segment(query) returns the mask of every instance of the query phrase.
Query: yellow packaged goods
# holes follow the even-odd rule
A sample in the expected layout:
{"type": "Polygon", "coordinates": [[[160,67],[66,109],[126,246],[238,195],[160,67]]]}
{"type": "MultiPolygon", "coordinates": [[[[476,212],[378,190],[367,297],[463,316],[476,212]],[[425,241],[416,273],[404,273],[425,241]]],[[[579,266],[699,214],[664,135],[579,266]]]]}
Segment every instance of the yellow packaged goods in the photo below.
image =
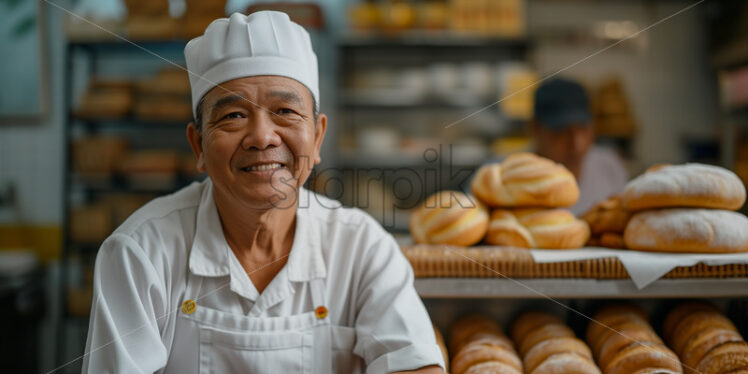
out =
{"type": "Polygon", "coordinates": [[[120,137],[108,136],[93,136],[80,139],[75,141],[72,146],[72,156],[74,168],[76,172],[83,177],[109,177],[115,170],[117,166],[126,155],[128,146],[126,139],[120,137]]]}
{"type": "Polygon", "coordinates": [[[410,218],[410,231],[416,243],[443,244],[462,246],[469,246],[477,243],[484,237],[488,224],[488,211],[478,200],[458,191],[442,191],[428,197],[425,202],[413,212],[410,218]]]}
{"type": "Polygon", "coordinates": [[[629,182],[626,187],[623,196],[624,207],[629,210],[637,210],[674,207],[689,207],[734,210],[738,209],[744,204],[746,197],[745,187],[735,173],[721,167],[699,164],[687,164],[683,165],[659,165],[650,169],[645,173],[629,182]]]}
{"type": "Polygon", "coordinates": [[[539,209],[497,209],[492,212],[485,243],[494,245],[513,246],[529,248],[564,249],[580,248],[586,243],[590,236],[589,228],[586,222],[578,219],[569,211],[562,209],[543,210],[539,209]]]}
{"type": "Polygon", "coordinates": [[[562,165],[530,153],[519,153],[508,156],[502,163],[485,165],[477,171],[471,183],[471,187],[473,194],[490,207],[561,207],[570,206],[576,203],[579,197],[579,189],[574,175],[562,165]]]}
{"type": "Polygon", "coordinates": [[[721,253],[744,252],[748,251],[748,218],[742,214],[724,210],[702,209],[686,209],[674,208],[639,212],[632,217],[627,226],[624,236],[625,243],[628,248],[646,251],[711,253],[721,253]]]}

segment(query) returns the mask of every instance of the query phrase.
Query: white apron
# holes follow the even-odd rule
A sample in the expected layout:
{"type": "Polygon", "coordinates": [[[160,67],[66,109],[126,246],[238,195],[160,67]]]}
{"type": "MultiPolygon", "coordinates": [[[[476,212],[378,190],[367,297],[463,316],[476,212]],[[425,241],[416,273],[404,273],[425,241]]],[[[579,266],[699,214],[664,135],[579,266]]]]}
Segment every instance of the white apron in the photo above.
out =
{"type": "MultiPolygon", "coordinates": [[[[350,364],[350,358],[341,360],[333,355],[331,329],[324,299],[324,279],[318,278],[310,281],[314,311],[296,315],[277,317],[252,317],[227,313],[200,305],[202,278],[189,272],[187,286],[178,314],[170,358],[163,373],[198,373],[202,374],[217,373],[286,373],[323,374],[333,373],[333,361],[337,361],[335,371],[344,372],[350,364]]],[[[352,334],[336,344],[351,348],[356,337],[352,334]]],[[[349,350],[345,355],[351,355],[349,350]]]]}

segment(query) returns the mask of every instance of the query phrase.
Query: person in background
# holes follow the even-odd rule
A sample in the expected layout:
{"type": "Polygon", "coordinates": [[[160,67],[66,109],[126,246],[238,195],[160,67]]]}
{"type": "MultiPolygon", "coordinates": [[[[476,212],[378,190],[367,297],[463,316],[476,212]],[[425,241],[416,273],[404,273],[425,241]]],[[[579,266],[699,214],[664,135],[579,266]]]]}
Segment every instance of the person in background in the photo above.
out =
{"type": "Polygon", "coordinates": [[[528,125],[530,133],[535,143],[537,154],[560,163],[569,169],[576,176],[580,190],[580,199],[570,210],[576,215],[581,215],[591,208],[595,203],[612,195],[620,193],[628,179],[627,172],[620,158],[610,150],[594,145],[595,137],[587,92],[579,83],[564,78],[556,78],[545,82],[536,90],[534,100],[534,115],[528,125]]]}

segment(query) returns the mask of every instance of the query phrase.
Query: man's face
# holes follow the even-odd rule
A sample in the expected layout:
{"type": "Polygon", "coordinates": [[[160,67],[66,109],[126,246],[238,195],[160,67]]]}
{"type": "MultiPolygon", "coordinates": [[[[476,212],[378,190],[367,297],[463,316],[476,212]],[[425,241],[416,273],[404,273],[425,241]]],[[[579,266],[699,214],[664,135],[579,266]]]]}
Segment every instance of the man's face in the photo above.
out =
{"type": "Polygon", "coordinates": [[[552,130],[541,124],[534,122],[532,126],[533,135],[538,147],[538,153],[543,156],[560,163],[567,167],[575,176],[579,177],[581,172],[582,163],[586,154],[594,140],[594,133],[591,125],[587,124],[572,124],[560,130],[552,130]]]}
{"type": "Polygon", "coordinates": [[[297,191],[310,175],[313,165],[320,162],[320,149],[326,129],[326,116],[320,115],[315,125],[313,99],[308,89],[296,80],[277,76],[259,76],[235,79],[224,83],[208,92],[203,98],[202,113],[203,119],[202,129],[197,129],[193,122],[188,128],[188,138],[198,161],[198,169],[208,173],[220,197],[227,201],[256,209],[267,209],[293,203],[297,191]]]}

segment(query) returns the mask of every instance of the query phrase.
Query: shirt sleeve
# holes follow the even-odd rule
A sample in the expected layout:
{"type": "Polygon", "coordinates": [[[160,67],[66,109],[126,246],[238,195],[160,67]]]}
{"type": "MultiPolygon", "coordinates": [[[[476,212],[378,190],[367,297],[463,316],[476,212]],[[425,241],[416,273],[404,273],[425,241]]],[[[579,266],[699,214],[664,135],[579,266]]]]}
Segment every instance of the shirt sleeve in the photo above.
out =
{"type": "Polygon", "coordinates": [[[154,267],[138,244],[131,237],[121,234],[114,234],[104,242],[97,256],[94,273],[94,288],[88,335],[83,361],[83,373],[152,373],[164,367],[167,360],[167,350],[162,342],[159,327],[167,317],[164,287],[154,267]]]}
{"type": "Polygon", "coordinates": [[[398,371],[414,370],[428,365],[439,365],[444,368],[443,358],[435,337],[429,316],[413,285],[413,270],[394,240],[388,233],[376,243],[368,250],[361,265],[361,282],[358,290],[356,328],[357,338],[354,353],[364,358],[367,365],[366,373],[388,373],[398,371]]]}

